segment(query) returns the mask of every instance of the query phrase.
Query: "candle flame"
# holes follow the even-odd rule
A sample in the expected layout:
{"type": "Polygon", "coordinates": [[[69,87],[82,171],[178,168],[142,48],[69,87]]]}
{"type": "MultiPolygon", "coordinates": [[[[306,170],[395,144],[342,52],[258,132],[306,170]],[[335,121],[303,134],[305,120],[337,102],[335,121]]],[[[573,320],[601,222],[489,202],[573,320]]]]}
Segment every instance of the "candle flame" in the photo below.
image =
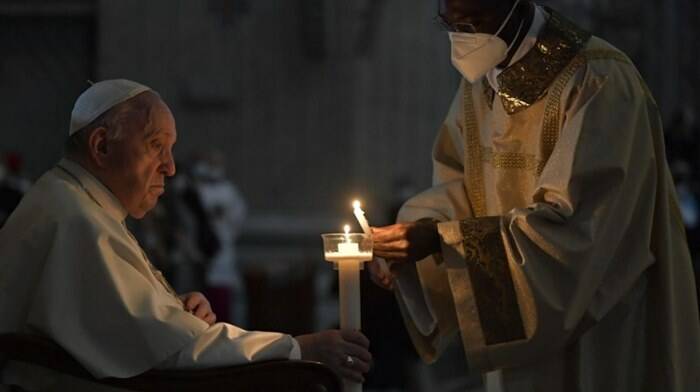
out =
{"type": "Polygon", "coordinates": [[[346,235],[349,234],[350,230],[350,225],[344,225],[344,231],[346,235]]]}
{"type": "Polygon", "coordinates": [[[354,200],[352,204],[354,209],[359,209],[361,208],[361,204],[359,200],[354,200]]]}

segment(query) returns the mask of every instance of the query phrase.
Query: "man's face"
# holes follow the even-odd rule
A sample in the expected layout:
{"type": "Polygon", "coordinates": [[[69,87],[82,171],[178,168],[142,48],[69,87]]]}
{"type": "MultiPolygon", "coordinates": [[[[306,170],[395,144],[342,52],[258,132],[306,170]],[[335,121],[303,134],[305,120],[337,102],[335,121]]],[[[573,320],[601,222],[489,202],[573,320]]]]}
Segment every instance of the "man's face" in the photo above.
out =
{"type": "Polygon", "coordinates": [[[450,24],[456,24],[465,23],[474,26],[478,32],[492,34],[496,32],[505,18],[509,10],[513,3],[512,0],[438,0],[440,3],[439,11],[443,19],[450,24]]]}
{"type": "Polygon", "coordinates": [[[144,113],[134,113],[125,118],[123,133],[120,139],[109,141],[108,153],[105,162],[107,185],[121,202],[131,216],[135,218],[141,218],[156,205],[158,199],[164,192],[165,177],[173,176],[175,172],[175,164],[173,159],[172,150],[177,137],[174,119],[169,109],[161,99],[152,94],[148,99],[151,108],[144,113]]]}

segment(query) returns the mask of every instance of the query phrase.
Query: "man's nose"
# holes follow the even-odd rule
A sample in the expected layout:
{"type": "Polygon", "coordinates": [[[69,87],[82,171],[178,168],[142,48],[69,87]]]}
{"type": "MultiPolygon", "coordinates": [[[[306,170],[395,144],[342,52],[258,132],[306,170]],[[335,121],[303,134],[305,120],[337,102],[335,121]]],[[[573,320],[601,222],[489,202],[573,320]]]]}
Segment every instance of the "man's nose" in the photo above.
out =
{"type": "Polygon", "coordinates": [[[169,177],[174,176],[176,172],[176,167],[174,159],[172,153],[172,151],[168,151],[165,155],[161,168],[163,174],[169,177]]]}

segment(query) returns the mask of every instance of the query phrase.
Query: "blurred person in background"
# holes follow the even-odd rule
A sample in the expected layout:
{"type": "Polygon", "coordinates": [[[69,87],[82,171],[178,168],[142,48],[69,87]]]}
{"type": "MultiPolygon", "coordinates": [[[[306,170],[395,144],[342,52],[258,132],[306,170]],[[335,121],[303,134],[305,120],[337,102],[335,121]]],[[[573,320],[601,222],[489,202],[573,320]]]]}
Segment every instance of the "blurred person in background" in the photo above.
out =
{"type": "MultiPolygon", "coordinates": [[[[203,206],[192,175],[190,165],[186,161],[177,163],[178,169],[174,176],[166,180],[169,191],[163,194],[155,208],[142,219],[129,221],[129,227],[133,228],[134,234],[151,258],[154,265],[160,269],[178,292],[204,291],[206,287],[205,270],[208,262],[220,247],[217,235],[213,231],[208,215],[203,206]]],[[[218,313],[212,303],[212,306],[221,321],[225,321],[218,313]]]]}
{"type": "Polygon", "coordinates": [[[22,175],[22,158],[18,153],[10,152],[4,155],[0,167],[0,227],[2,227],[5,221],[16,207],[19,203],[22,197],[29,188],[31,184],[29,180],[22,175]]]}
{"type": "Polygon", "coordinates": [[[202,155],[194,163],[192,170],[193,185],[206,217],[206,222],[201,222],[210,228],[218,244],[217,249],[213,252],[209,252],[206,264],[205,280],[206,284],[205,293],[221,320],[233,322],[239,325],[246,325],[247,303],[244,281],[237,262],[235,244],[237,238],[242,228],[247,209],[245,201],[241,193],[230,179],[226,176],[225,163],[225,156],[219,151],[215,150],[202,155]]]}

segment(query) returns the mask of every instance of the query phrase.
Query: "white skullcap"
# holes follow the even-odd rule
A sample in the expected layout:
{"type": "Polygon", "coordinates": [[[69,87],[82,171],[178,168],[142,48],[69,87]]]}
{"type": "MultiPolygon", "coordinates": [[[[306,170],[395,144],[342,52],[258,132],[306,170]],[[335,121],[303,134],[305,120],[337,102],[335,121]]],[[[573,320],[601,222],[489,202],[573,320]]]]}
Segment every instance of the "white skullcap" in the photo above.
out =
{"type": "Polygon", "coordinates": [[[102,114],[106,112],[113,107],[133,97],[146,91],[153,91],[150,87],[125,79],[115,79],[98,82],[93,84],[78,97],[72,110],[70,123],[69,136],[80,130],[89,124],[102,114]]]}

